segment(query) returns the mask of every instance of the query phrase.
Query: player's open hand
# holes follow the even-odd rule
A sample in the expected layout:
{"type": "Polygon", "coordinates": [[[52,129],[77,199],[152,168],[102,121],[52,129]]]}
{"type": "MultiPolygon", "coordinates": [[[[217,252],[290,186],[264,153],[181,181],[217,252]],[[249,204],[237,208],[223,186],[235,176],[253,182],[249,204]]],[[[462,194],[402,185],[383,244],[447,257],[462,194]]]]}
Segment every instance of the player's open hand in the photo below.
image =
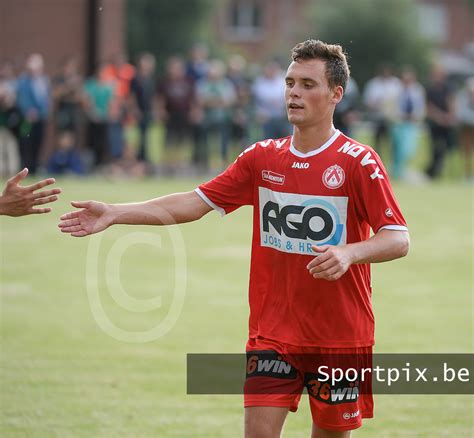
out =
{"type": "Polygon", "coordinates": [[[352,262],[349,248],[346,246],[339,246],[324,245],[320,246],[312,246],[312,250],[319,254],[306,266],[312,276],[317,279],[323,279],[331,281],[334,281],[340,278],[349,268],[352,262]]]}
{"type": "Polygon", "coordinates": [[[44,187],[55,183],[55,179],[51,178],[45,179],[28,186],[20,186],[20,182],[28,175],[28,169],[25,168],[7,181],[7,182],[0,198],[0,214],[16,217],[33,214],[49,213],[52,208],[34,208],[34,207],[56,201],[61,190],[60,188],[56,188],[42,191],[37,191],[44,187]]]}
{"type": "Polygon", "coordinates": [[[61,222],[58,225],[63,233],[67,233],[75,237],[82,237],[103,231],[112,224],[112,217],[109,205],[101,202],[93,201],[83,201],[79,202],[73,201],[71,205],[80,209],[65,214],[60,217],[61,222]]]}

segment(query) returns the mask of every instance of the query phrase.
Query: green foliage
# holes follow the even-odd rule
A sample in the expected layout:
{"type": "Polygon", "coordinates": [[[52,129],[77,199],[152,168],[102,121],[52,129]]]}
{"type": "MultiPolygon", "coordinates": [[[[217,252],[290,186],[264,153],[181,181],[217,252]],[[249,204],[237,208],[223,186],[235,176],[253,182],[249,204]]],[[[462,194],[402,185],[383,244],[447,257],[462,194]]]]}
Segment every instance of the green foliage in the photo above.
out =
{"type": "Polygon", "coordinates": [[[195,0],[191,1],[185,0],[127,0],[127,37],[128,49],[132,60],[141,52],[150,50],[157,58],[158,68],[162,67],[167,57],[173,54],[185,55],[193,43],[200,38],[204,25],[205,20],[210,9],[211,4],[210,0],[195,0]]]}
{"type": "Polygon", "coordinates": [[[373,76],[380,64],[389,62],[397,70],[406,65],[412,65],[418,71],[420,78],[426,77],[430,54],[430,45],[423,39],[418,30],[417,10],[413,0],[320,0],[311,8],[316,31],[314,37],[326,41],[342,44],[349,56],[352,74],[360,86],[373,76]]]}

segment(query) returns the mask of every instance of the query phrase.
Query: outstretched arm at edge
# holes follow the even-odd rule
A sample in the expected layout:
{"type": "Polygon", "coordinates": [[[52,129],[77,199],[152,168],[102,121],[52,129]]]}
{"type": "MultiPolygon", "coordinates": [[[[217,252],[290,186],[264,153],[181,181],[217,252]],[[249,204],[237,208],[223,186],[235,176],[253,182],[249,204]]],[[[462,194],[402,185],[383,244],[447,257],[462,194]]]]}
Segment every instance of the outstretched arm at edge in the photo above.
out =
{"type": "Polygon", "coordinates": [[[192,192],[177,193],[138,203],[116,204],[108,204],[95,201],[71,202],[73,206],[81,209],[62,215],[59,227],[62,232],[70,234],[75,237],[82,237],[102,231],[114,224],[147,225],[170,225],[196,221],[213,209],[202,200],[196,192],[192,192]]]}
{"type": "Polygon", "coordinates": [[[0,215],[5,215],[15,217],[33,214],[41,214],[50,212],[51,208],[47,207],[43,208],[35,208],[35,207],[57,201],[58,196],[61,192],[61,188],[57,188],[41,191],[37,191],[56,182],[54,178],[48,178],[40,181],[28,186],[21,186],[20,183],[28,174],[28,168],[24,169],[8,180],[0,196],[0,215]]]}

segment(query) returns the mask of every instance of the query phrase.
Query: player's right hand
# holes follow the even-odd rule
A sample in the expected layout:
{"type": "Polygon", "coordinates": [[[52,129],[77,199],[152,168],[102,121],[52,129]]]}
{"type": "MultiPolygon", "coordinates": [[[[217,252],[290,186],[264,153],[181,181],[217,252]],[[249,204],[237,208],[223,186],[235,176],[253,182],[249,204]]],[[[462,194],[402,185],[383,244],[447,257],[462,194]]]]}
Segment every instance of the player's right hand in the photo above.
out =
{"type": "Polygon", "coordinates": [[[74,201],[70,203],[72,206],[80,209],[65,214],[60,217],[61,221],[58,226],[63,233],[67,233],[74,237],[83,237],[100,232],[112,225],[112,217],[110,205],[101,202],[93,201],[82,201],[80,202],[74,201]]]}

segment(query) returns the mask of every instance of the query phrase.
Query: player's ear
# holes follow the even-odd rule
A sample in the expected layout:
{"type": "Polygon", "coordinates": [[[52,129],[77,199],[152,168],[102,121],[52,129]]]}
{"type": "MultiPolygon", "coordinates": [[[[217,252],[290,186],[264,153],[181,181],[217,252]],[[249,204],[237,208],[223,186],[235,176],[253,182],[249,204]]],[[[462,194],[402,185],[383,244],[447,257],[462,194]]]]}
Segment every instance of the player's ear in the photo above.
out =
{"type": "Polygon", "coordinates": [[[342,100],[344,93],[343,87],[339,85],[340,86],[337,86],[333,87],[332,91],[333,103],[337,104],[336,105],[342,100]]]}

